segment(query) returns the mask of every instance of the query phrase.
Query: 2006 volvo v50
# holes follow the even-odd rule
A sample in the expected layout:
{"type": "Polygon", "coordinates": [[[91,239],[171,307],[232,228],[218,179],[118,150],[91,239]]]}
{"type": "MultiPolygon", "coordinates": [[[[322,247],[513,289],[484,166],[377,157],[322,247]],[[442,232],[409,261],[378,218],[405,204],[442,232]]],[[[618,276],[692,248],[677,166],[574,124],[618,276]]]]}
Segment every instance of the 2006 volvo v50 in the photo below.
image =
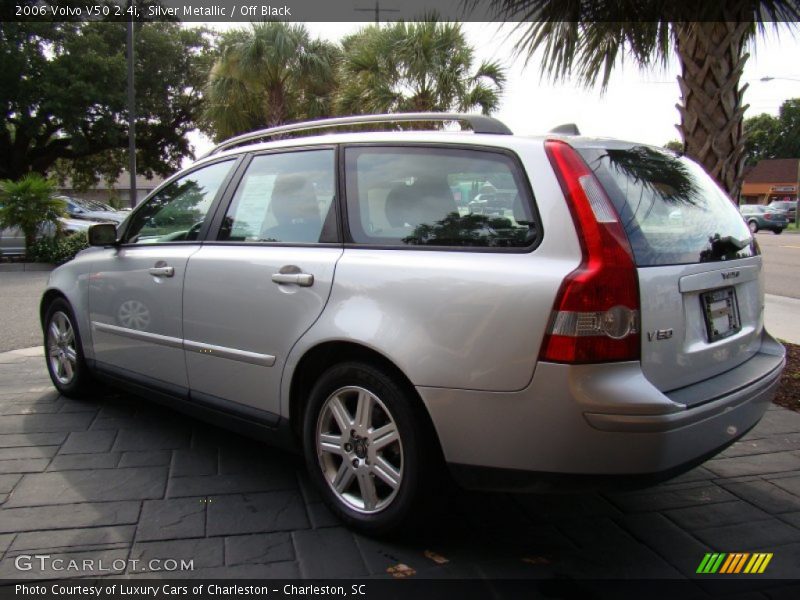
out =
{"type": "Polygon", "coordinates": [[[456,480],[467,486],[503,486],[525,474],[608,475],[670,475],[715,453],[756,425],[771,400],[784,364],[784,350],[763,328],[762,260],[756,242],[734,206],[697,164],[661,149],[629,142],[583,138],[569,128],[540,137],[518,137],[493,118],[466,115],[416,114],[352,117],[284,126],[231,139],[154,191],[121,226],[95,224],[89,233],[93,247],[52,273],[41,304],[48,370],[61,394],[82,395],[93,380],[101,377],[247,432],[302,445],[311,476],[334,511],[348,524],[377,533],[399,527],[425,500],[438,465],[446,464],[456,480]],[[369,123],[431,120],[467,123],[473,132],[377,130],[285,138],[307,130],[369,123]]]}

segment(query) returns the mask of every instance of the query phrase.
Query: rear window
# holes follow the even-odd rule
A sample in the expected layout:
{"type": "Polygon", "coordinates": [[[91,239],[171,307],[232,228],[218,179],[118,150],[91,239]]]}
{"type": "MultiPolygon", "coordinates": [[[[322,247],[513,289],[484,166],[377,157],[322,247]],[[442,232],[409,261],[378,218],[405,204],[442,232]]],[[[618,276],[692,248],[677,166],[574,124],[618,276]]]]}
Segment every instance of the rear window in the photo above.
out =
{"type": "Polygon", "coordinates": [[[427,246],[496,249],[529,248],[538,239],[540,228],[532,209],[532,198],[516,163],[506,154],[492,151],[454,148],[397,146],[392,147],[354,146],[345,149],[346,193],[350,233],[354,242],[369,245],[414,247],[427,246]]]}
{"type": "Polygon", "coordinates": [[[776,209],[781,210],[791,210],[797,207],[795,201],[773,201],[769,206],[776,209]]]}
{"type": "Polygon", "coordinates": [[[626,145],[618,147],[596,147],[576,148],[597,176],[618,212],[630,242],[637,265],[642,267],[675,264],[686,264],[737,259],[752,256],[757,252],[751,235],[736,207],[701,167],[689,159],[649,146],[626,145]]]}

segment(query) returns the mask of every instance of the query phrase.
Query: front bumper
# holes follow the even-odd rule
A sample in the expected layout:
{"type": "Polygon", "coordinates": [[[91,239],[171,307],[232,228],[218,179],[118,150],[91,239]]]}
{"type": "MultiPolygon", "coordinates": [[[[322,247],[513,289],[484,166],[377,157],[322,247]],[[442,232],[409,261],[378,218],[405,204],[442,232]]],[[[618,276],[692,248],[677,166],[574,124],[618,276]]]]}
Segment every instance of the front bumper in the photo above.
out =
{"type": "Polygon", "coordinates": [[[644,377],[638,362],[575,366],[539,362],[529,387],[519,392],[503,393],[435,388],[417,388],[431,415],[447,462],[454,465],[555,474],[592,475],[644,475],[675,472],[709,457],[742,436],[760,420],[774,396],[785,361],[784,348],[764,332],[760,351],[746,362],[721,375],[668,394],[661,393],[644,377]],[[680,401],[691,397],[694,404],[690,409],[680,401]]]}

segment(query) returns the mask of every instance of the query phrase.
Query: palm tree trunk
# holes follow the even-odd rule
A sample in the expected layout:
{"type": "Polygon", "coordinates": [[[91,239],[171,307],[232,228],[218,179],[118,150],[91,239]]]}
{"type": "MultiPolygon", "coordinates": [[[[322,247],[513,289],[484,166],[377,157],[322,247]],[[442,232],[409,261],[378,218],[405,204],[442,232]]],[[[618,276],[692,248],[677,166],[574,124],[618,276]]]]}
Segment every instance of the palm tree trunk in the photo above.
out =
{"type": "Polygon", "coordinates": [[[25,256],[26,260],[31,258],[30,254],[32,248],[36,241],[37,228],[32,230],[22,231],[25,239],[25,256]]]}
{"type": "Polygon", "coordinates": [[[287,111],[285,89],[281,86],[276,86],[269,90],[267,94],[267,105],[266,109],[267,119],[267,127],[275,127],[286,123],[287,117],[287,111]]]}
{"type": "Polygon", "coordinates": [[[706,170],[733,199],[737,200],[741,184],[744,158],[743,117],[746,107],[742,102],[746,84],[740,87],[739,83],[744,66],[749,56],[745,51],[745,45],[753,31],[753,23],[743,22],[674,23],[675,45],[681,68],[681,74],[678,78],[681,91],[681,102],[677,107],[681,115],[681,124],[677,126],[683,138],[686,155],[702,164],[706,170]]]}

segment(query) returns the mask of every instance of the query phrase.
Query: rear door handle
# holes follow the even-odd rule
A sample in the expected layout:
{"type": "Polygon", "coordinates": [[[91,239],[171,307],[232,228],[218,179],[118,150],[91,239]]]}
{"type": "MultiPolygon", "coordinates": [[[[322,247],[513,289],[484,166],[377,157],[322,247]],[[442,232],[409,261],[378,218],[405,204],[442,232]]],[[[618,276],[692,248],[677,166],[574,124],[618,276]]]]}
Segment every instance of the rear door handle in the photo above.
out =
{"type": "Polygon", "coordinates": [[[272,281],[281,284],[295,284],[299,286],[306,287],[313,286],[314,278],[313,274],[303,273],[276,273],[272,275],[272,281]]]}
{"type": "Polygon", "coordinates": [[[170,266],[159,266],[157,267],[152,267],[147,271],[152,275],[158,277],[174,277],[174,268],[170,266]]]}

